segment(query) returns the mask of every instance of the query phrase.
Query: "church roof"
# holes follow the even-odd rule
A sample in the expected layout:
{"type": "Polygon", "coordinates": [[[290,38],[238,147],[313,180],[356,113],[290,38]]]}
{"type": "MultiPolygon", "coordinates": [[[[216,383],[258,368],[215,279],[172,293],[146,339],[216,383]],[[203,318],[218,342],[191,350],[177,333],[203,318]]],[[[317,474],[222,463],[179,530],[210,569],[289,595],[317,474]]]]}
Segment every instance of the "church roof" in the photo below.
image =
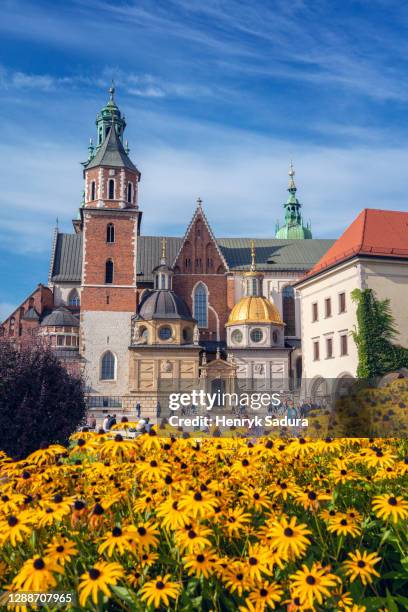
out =
{"type": "Polygon", "coordinates": [[[60,326],[79,327],[79,322],[78,318],[73,315],[67,308],[63,307],[59,307],[53,311],[42,320],[41,325],[44,326],[60,326]]]}
{"type": "Polygon", "coordinates": [[[50,277],[51,282],[80,282],[82,270],[82,234],[68,234],[58,233],[54,245],[54,251],[52,255],[53,264],[50,277]]]}
{"type": "Polygon", "coordinates": [[[85,165],[85,169],[87,170],[94,167],[103,166],[122,168],[126,168],[138,172],[136,167],[126,153],[122,143],[116,132],[115,128],[111,126],[109,133],[93,158],[85,165]]]}
{"type": "MultiPolygon", "coordinates": [[[[262,272],[287,270],[305,272],[312,268],[332,246],[335,241],[330,239],[286,240],[259,238],[254,240],[257,256],[257,268],[262,272]]],[[[51,275],[51,282],[80,282],[82,265],[82,234],[58,234],[55,244],[54,263],[51,275]]],[[[138,282],[149,282],[153,280],[152,271],[160,262],[162,250],[162,236],[138,236],[138,282]]],[[[251,262],[250,249],[251,238],[218,238],[217,243],[231,271],[245,271],[250,269],[251,262]]],[[[173,262],[176,257],[182,243],[182,238],[174,237],[166,237],[167,258],[169,262],[173,262]]]]}
{"type": "Polygon", "coordinates": [[[163,319],[173,319],[192,320],[191,312],[182,297],[178,296],[173,290],[153,290],[145,293],[137,310],[137,318],[142,320],[163,319]]]}
{"type": "Polygon", "coordinates": [[[306,277],[313,276],[328,268],[357,255],[388,257],[408,259],[408,212],[404,212],[374,209],[364,209],[339,238],[316,263],[306,277]]]}

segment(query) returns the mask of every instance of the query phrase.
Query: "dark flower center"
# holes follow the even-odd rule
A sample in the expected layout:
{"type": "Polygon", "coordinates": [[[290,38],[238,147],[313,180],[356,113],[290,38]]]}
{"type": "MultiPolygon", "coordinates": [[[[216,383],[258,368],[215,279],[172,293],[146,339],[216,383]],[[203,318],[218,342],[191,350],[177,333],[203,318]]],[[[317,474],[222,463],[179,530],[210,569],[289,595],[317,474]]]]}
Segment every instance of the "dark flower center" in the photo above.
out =
{"type": "Polygon", "coordinates": [[[236,576],[236,578],[238,581],[242,581],[243,579],[243,575],[242,573],[238,573],[236,576]]]}
{"type": "Polygon", "coordinates": [[[138,532],[140,536],[145,536],[147,532],[145,528],[145,527],[141,526],[143,527],[138,527],[138,532]]]}
{"type": "Polygon", "coordinates": [[[165,478],[165,483],[167,484],[171,484],[173,481],[172,477],[168,475],[165,478]]]}
{"type": "Polygon", "coordinates": [[[188,533],[188,537],[191,539],[193,539],[198,536],[197,535],[194,530],[189,530],[188,533]]]}
{"type": "Polygon", "coordinates": [[[357,564],[358,567],[360,568],[364,568],[366,564],[363,560],[359,560],[357,564]]]}
{"type": "Polygon", "coordinates": [[[268,591],[264,588],[261,588],[259,592],[262,597],[266,597],[268,595],[268,591]]]}
{"type": "Polygon", "coordinates": [[[5,502],[9,501],[9,497],[7,495],[3,495],[1,498],[2,501],[5,502]]]}
{"type": "Polygon", "coordinates": [[[347,471],[344,469],[343,468],[340,472],[342,476],[343,474],[343,476],[347,474],[347,471]]]}
{"type": "Polygon", "coordinates": [[[310,585],[314,585],[316,582],[316,580],[314,576],[310,575],[309,574],[306,578],[306,583],[310,585]]]}
{"type": "Polygon", "coordinates": [[[154,468],[155,466],[156,468],[158,464],[157,463],[155,460],[153,460],[150,462],[150,466],[154,468]]]}
{"type": "Polygon", "coordinates": [[[342,526],[346,526],[347,525],[347,521],[346,519],[342,519],[340,522],[340,523],[342,526]]]}
{"type": "Polygon", "coordinates": [[[203,497],[202,499],[202,494],[200,492],[196,492],[194,495],[194,500],[197,501],[202,501],[203,497]]]}
{"type": "Polygon", "coordinates": [[[54,503],[61,503],[63,499],[62,495],[60,494],[56,494],[53,499],[54,503]]]}
{"type": "Polygon", "coordinates": [[[113,528],[112,532],[112,536],[115,537],[120,537],[122,535],[122,531],[121,528],[116,526],[116,527],[113,528]]]}
{"type": "Polygon", "coordinates": [[[98,503],[96,503],[93,510],[93,514],[94,514],[98,516],[102,515],[104,512],[104,510],[102,506],[98,503]]]}
{"type": "Polygon", "coordinates": [[[311,491],[308,494],[308,498],[313,501],[317,499],[317,494],[315,492],[311,491]]]}
{"type": "Polygon", "coordinates": [[[8,525],[11,527],[13,527],[18,524],[18,519],[14,516],[10,516],[8,519],[8,525]]]}
{"type": "Polygon", "coordinates": [[[156,588],[159,590],[163,590],[165,588],[165,584],[161,581],[157,581],[156,584],[156,588]]]}
{"type": "Polygon", "coordinates": [[[293,530],[289,527],[286,527],[284,531],[284,535],[287,537],[292,537],[294,534],[293,530]]]}
{"type": "Polygon", "coordinates": [[[81,447],[85,445],[86,444],[85,440],[81,438],[82,439],[79,439],[77,443],[79,447],[81,447]]]}
{"type": "Polygon", "coordinates": [[[393,496],[388,499],[388,504],[392,506],[396,506],[398,502],[396,498],[393,496]]]}
{"type": "Polygon", "coordinates": [[[249,560],[249,564],[252,566],[254,566],[258,564],[258,560],[256,558],[252,557],[250,557],[249,560]]]}
{"type": "Polygon", "coordinates": [[[85,504],[84,502],[80,500],[76,500],[74,503],[74,509],[78,511],[83,510],[85,508],[85,504]]]}
{"type": "Polygon", "coordinates": [[[203,563],[205,559],[204,555],[200,554],[198,554],[196,558],[197,562],[202,563],[203,563]]]}
{"type": "Polygon", "coordinates": [[[64,552],[64,546],[60,545],[58,546],[57,546],[56,550],[59,554],[60,553],[64,552]]]}
{"type": "Polygon", "coordinates": [[[176,501],[175,500],[172,504],[172,509],[177,510],[178,510],[178,502],[176,501]]]}
{"type": "Polygon", "coordinates": [[[247,459],[243,459],[245,460],[242,460],[242,466],[247,467],[249,465],[249,461],[247,459]]]}
{"type": "Polygon", "coordinates": [[[97,580],[101,574],[99,570],[95,568],[91,568],[88,572],[89,576],[91,579],[92,580],[97,580]]]}
{"type": "Polygon", "coordinates": [[[37,570],[42,570],[45,568],[45,564],[42,558],[37,558],[33,563],[34,568],[37,570]]]}
{"type": "Polygon", "coordinates": [[[114,440],[117,442],[122,442],[123,440],[123,436],[120,434],[116,434],[114,440]]]}
{"type": "Polygon", "coordinates": [[[254,499],[257,500],[261,497],[260,496],[258,493],[255,493],[253,496],[254,499]]]}

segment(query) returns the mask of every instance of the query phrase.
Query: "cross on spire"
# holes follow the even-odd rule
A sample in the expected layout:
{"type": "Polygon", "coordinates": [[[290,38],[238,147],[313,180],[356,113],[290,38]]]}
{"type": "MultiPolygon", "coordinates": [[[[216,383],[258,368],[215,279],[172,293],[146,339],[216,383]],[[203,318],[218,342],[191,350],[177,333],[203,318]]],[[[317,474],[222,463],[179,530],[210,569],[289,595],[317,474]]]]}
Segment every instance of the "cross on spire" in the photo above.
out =
{"type": "Polygon", "coordinates": [[[250,242],[251,256],[251,271],[255,271],[256,269],[255,250],[255,245],[254,240],[251,240],[250,242]]]}
{"type": "Polygon", "coordinates": [[[201,207],[202,203],[202,201],[200,197],[198,197],[196,201],[197,205],[197,207],[201,207]]]}

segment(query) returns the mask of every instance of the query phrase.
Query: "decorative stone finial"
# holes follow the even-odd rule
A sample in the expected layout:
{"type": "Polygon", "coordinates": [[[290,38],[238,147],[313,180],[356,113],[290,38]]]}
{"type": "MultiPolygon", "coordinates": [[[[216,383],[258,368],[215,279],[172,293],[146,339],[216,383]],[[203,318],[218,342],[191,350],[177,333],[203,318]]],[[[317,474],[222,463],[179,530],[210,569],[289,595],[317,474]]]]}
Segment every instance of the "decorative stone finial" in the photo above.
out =
{"type": "Polygon", "coordinates": [[[202,201],[200,197],[198,197],[196,201],[197,205],[197,207],[201,207],[202,203],[202,201]]]}
{"type": "Polygon", "coordinates": [[[166,245],[167,243],[166,238],[162,238],[161,245],[162,243],[162,250],[161,257],[162,263],[165,263],[166,259],[166,245]]]}

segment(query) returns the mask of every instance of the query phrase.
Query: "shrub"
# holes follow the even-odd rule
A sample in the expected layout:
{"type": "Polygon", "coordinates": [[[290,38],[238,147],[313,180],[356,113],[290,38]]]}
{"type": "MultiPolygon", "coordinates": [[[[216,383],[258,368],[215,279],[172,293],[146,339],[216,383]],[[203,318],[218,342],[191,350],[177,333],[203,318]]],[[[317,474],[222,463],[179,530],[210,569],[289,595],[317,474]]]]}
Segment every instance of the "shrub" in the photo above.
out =
{"type": "Polygon", "coordinates": [[[0,449],[16,459],[22,458],[42,445],[53,443],[65,443],[71,434],[84,419],[86,408],[84,396],[84,387],[82,379],[69,374],[50,349],[39,345],[27,346],[19,349],[4,341],[0,346],[0,449]]]}

